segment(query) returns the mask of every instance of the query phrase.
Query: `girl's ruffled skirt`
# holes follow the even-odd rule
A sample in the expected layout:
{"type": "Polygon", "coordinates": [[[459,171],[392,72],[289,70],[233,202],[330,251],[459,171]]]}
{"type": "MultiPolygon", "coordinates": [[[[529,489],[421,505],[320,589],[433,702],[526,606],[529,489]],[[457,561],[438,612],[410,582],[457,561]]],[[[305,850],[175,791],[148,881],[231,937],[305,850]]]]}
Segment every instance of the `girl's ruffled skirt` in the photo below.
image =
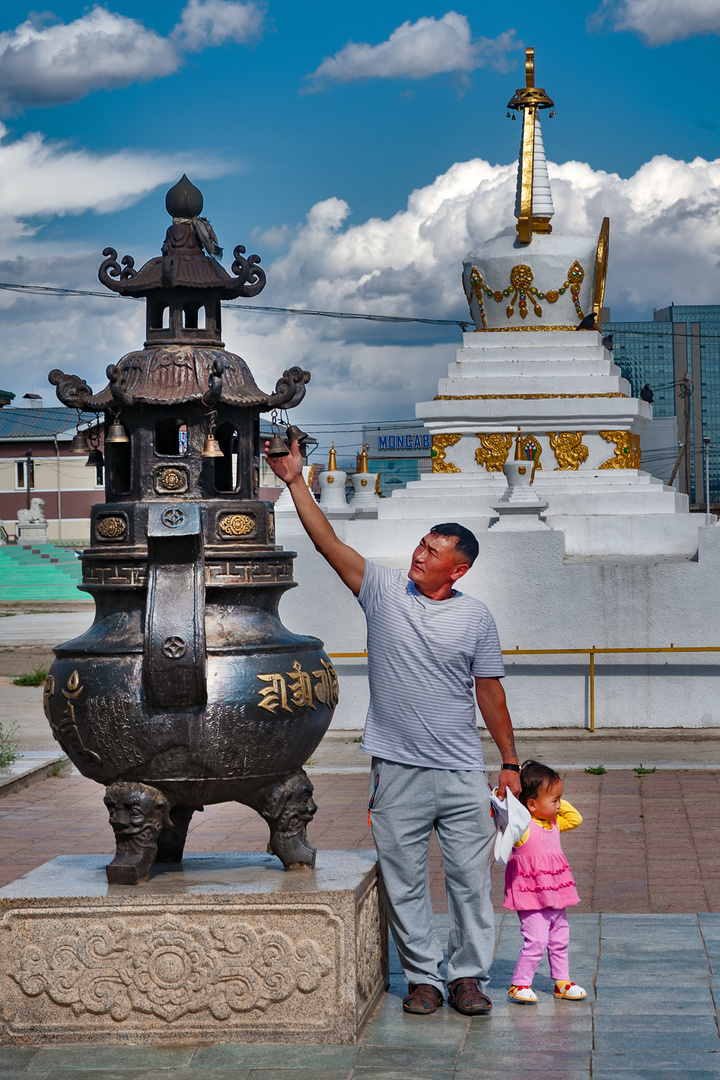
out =
{"type": "Polygon", "coordinates": [[[562,854],[546,853],[542,855],[522,857],[516,850],[506,866],[504,908],[518,911],[539,910],[544,908],[559,909],[578,904],[580,900],[569,864],[562,854]]]}

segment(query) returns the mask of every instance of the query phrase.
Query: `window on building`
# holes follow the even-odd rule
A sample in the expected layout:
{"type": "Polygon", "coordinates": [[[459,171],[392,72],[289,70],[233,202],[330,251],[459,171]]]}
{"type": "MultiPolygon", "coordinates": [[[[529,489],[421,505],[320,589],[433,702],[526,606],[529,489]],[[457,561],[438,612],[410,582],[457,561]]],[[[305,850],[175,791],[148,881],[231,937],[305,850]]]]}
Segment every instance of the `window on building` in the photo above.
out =
{"type": "Polygon", "coordinates": [[[27,472],[29,466],[29,485],[32,490],[35,486],[34,473],[34,462],[31,460],[24,459],[16,461],[15,486],[17,490],[26,490],[28,477],[27,472]]]}

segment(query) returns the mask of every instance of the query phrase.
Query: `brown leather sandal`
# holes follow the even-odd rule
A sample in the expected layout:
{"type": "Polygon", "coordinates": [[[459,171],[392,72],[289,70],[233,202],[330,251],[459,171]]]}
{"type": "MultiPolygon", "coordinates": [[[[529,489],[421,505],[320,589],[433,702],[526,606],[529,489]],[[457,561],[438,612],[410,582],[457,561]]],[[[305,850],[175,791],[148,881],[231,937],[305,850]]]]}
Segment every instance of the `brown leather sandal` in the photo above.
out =
{"type": "Polygon", "coordinates": [[[486,995],[479,990],[477,979],[467,977],[454,980],[449,986],[448,1003],[457,1011],[466,1015],[486,1015],[490,1013],[492,1008],[492,1002],[486,995]]]}
{"type": "Polygon", "coordinates": [[[430,984],[409,984],[409,993],[403,1000],[403,1010],[409,1013],[428,1015],[435,1012],[443,1002],[443,997],[437,988],[430,984]]]}

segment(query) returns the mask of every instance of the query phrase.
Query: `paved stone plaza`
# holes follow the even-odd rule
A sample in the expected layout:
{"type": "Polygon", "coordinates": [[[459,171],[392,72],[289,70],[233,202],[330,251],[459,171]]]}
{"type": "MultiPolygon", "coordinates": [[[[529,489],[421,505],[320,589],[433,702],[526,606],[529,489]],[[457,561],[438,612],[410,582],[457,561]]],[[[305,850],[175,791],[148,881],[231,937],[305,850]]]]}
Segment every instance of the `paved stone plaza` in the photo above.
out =
{"type": "MultiPolygon", "coordinates": [[[[584,826],[564,839],[584,902],[571,916],[572,976],[590,991],[587,1002],[554,1001],[546,964],[535,981],[539,1007],[507,1003],[506,993],[520,941],[517,917],[497,911],[498,943],[491,984],[493,1016],[467,1020],[445,1006],[431,1017],[406,1017],[400,1008],[405,985],[392,952],[390,990],[357,1046],[298,1046],[238,1043],[216,1046],[138,1047],[29,1047],[0,1050],[0,1080],[32,1077],[41,1080],[169,1080],[175,1075],[201,1080],[443,1080],[535,1077],[550,1080],[628,1080],[675,1075],[692,1080],[720,1077],[720,1051],[716,1007],[720,975],[720,773],[698,770],[658,772],[638,778],[632,771],[611,771],[600,777],[568,772],[565,792],[584,814],[584,826]]],[[[99,786],[82,777],[48,779],[0,800],[0,885],[58,854],[113,850],[99,786]]],[[[310,836],[320,849],[371,847],[366,821],[366,777],[356,774],[315,776],[319,808],[310,836]]],[[[194,818],[187,849],[194,851],[263,850],[267,827],[253,812],[237,805],[213,806],[194,818]]],[[[434,901],[440,927],[446,926],[441,858],[434,848],[432,867],[434,901]]]]}

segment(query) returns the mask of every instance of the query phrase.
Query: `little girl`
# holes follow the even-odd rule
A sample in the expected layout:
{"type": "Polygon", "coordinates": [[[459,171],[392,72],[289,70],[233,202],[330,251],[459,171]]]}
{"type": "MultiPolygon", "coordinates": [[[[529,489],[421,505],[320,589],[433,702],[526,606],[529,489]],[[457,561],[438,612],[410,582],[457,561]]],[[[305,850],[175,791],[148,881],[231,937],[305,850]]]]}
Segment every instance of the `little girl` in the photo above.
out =
{"type": "Polygon", "coordinates": [[[533,978],[544,951],[548,951],[551,975],[555,982],[554,997],[575,1000],[586,998],[588,992],[570,980],[568,962],[569,926],[565,908],[580,902],[571,870],[561,848],[560,833],[581,825],[582,817],[568,802],[562,799],[563,783],[557,772],[533,760],[528,760],[521,766],[521,801],[533,816],[529,827],[514,847],[506,868],[504,907],[518,912],[524,943],[515,967],[509,999],[530,1005],[539,1001],[532,989],[533,978]]]}

